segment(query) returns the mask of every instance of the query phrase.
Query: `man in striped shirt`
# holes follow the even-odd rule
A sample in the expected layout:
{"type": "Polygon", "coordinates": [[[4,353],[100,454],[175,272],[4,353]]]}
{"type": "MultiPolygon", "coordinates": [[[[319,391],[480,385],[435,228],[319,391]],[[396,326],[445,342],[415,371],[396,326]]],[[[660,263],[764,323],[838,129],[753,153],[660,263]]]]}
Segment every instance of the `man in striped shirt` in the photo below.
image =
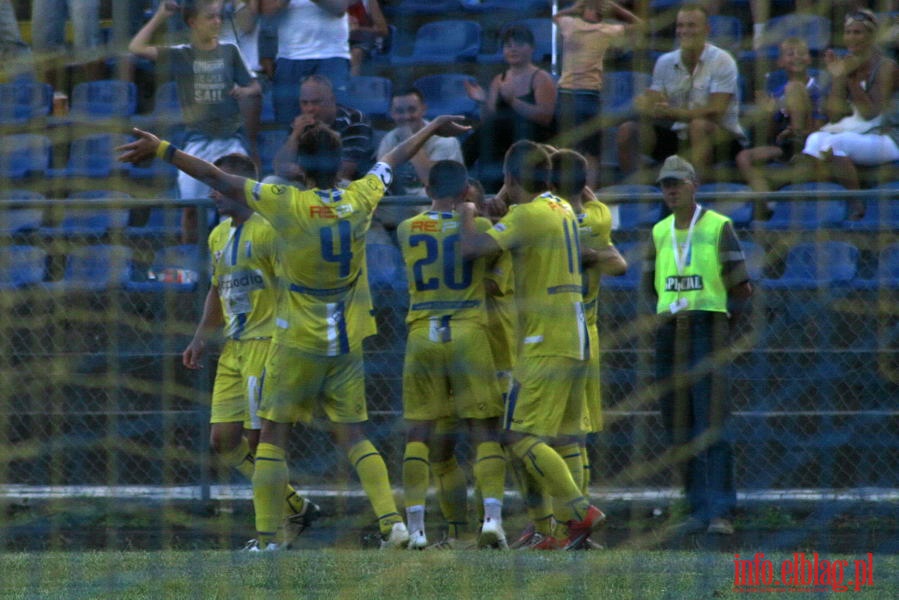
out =
{"type": "Polygon", "coordinates": [[[371,166],[374,150],[372,142],[372,129],[368,119],[361,111],[337,103],[332,84],[327,77],[320,75],[312,75],[304,79],[300,87],[299,103],[301,112],[293,121],[291,134],[276,155],[274,161],[276,174],[289,180],[303,181],[303,174],[297,162],[298,143],[304,129],[315,122],[323,123],[340,135],[342,147],[342,161],[338,178],[340,184],[345,185],[356,179],[371,166]]]}

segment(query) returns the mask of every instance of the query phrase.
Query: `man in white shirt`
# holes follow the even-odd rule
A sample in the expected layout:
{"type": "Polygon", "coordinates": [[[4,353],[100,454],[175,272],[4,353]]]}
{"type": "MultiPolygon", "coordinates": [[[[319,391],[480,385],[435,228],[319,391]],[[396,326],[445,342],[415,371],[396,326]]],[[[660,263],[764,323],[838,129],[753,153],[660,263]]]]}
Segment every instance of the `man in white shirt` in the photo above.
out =
{"type": "MultiPolygon", "coordinates": [[[[425,184],[432,165],[441,160],[450,160],[462,163],[463,159],[460,142],[455,138],[438,136],[433,136],[425,144],[409,161],[399,166],[395,173],[394,181],[389,191],[392,195],[409,195],[422,196],[425,200],[422,206],[381,206],[376,217],[387,227],[395,227],[399,222],[417,214],[423,208],[427,207],[425,184]]],[[[396,127],[384,135],[377,150],[378,160],[402,142],[427,125],[424,116],[428,108],[420,91],[414,88],[408,88],[393,94],[390,113],[396,127]]]]}
{"type": "Polygon", "coordinates": [[[633,101],[641,120],[624,122],[618,129],[617,140],[620,168],[624,174],[631,174],[639,168],[640,152],[648,154],[658,161],[677,153],[686,154],[702,177],[716,159],[732,159],[747,143],[746,135],[739,121],[738,69],[734,58],[726,51],[707,42],[710,31],[707,12],[701,5],[686,4],[681,7],[676,17],[676,32],[679,48],[660,57],[655,64],[651,87],[633,101]],[[684,146],[690,147],[689,153],[684,152],[684,146]]]}
{"type": "Polygon", "coordinates": [[[276,121],[285,126],[290,125],[299,112],[299,107],[296,101],[299,82],[312,75],[321,75],[330,80],[338,96],[346,90],[350,73],[349,21],[347,11],[350,0],[260,0],[260,12],[264,15],[276,16],[278,20],[277,34],[278,40],[273,83],[273,101],[276,121]]]}

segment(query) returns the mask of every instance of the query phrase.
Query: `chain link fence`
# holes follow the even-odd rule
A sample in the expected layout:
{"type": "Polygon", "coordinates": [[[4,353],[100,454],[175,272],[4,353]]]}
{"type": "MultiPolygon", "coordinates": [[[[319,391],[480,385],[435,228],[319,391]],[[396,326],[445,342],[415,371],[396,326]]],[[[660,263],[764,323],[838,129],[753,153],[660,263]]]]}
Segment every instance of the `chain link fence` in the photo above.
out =
{"type": "MultiPolygon", "coordinates": [[[[0,326],[0,444],[0,482],[47,486],[200,486],[205,497],[214,479],[207,442],[209,401],[215,358],[199,373],[182,368],[179,358],[198,321],[208,280],[204,245],[179,245],[180,203],[105,197],[54,201],[31,198],[0,201],[2,223],[14,224],[24,209],[40,215],[39,221],[4,229],[0,262],[3,316],[0,326]],[[127,215],[120,223],[90,221],[91,212],[127,215]]],[[[750,312],[735,330],[735,354],[717,358],[712,368],[728,370],[731,378],[737,485],[740,490],[871,490],[894,488],[899,472],[899,411],[895,406],[899,384],[897,298],[897,250],[895,229],[854,230],[850,227],[779,230],[750,226],[737,229],[747,248],[756,291],[750,312]],[[812,248],[813,270],[796,271],[797,248],[812,248]],[[843,255],[820,250],[834,243],[843,255]]],[[[650,230],[640,227],[615,231],[614,238],[632,264],[629,276],[604,280],[598,309],[602,349],[602,388],[607,430],[590,438],[594,486],[658,492],[674,487],[670,466],[659,460],[665,449],[655,391],[651,385],[653,316],[639,290],[640,256],[650,230]]],[[[398,254],[381,251],[394,242],[390,231],[373,232],[368,256],[379,334],[366,342],[367,397],[371,418],[369,433],[386,458],[394,484],[399,484],[404,443],[401,414],[401,387],[407,295],[398,254]]],[[[323,426],[297,427],[290,447],[291,468],[301,487],[344,485],[350,471],[323,426]]],[[[658,196],[627,200],[658,206],[658,196]]],[[[778,194],[778,202],[808,201],[778,194]]],[[[883,197],[885,210],[897,200],[883,197]]],[[[199,202],[201,216],[211,204],[199,202]]]]}

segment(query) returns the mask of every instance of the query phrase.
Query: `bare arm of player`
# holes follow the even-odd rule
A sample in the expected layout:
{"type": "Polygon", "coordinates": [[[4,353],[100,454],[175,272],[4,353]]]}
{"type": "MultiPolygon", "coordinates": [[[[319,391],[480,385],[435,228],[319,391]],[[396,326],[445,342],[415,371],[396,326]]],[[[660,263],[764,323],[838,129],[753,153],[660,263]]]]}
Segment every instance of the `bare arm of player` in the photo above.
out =
{"type": "Polygon", "coordinates": [[[456,209],[460,215],[462,223],[460,242],[463,260],[472,260],[479,257],[492,255],[503,251],[495,240],[488,234],[479,232],[475,224],[475,218],[478,214],[476,205],[471,202],[457,204],[456,209]]]}
{"type": "Polygon", "coordinates": [[[153,134],[133,127],[132,133],[139,139],[114,149],[119,153],[117,160],[121,162],[138,163],[155,157],[162,158],[172,163],[175,167],[225,195],[246,204],[244,189],[246,178],[226,173],[210,163],[204,160],[176,149],[167,142],[161,140],[153,134]]]}
{"type": "Polygon", "coordinates": [[[379,162],[387,163],[392,169],[406,162],[419,151],[427,140],[434,135],[439,135],[447,137],[453,137],[466,132],[472,128],[462,124],[464,117],[456,115],[442,115],[435,118],[423,128],[399,144],[381,158],[379,162]]]}
{"type": "Polygon", "coordinates": [[[623,275],[626,271],[628,266],[626,261],[613,245],[600,249],[585,247],[581,248],[581,264],[584,269],[590,269],[594,268],[598,269],[601,274],[615,276],[623,275]]]}
{"type": "Polygon", "coordinates": [[[224,324],[224,318],[217,286],[211,286],[206,296],[202,316],[192,340],[182,354],[182,363],[186,368],[195,370],[201,368],[201,362],[205,352],[208,339],[222,328],[224,324]]]}

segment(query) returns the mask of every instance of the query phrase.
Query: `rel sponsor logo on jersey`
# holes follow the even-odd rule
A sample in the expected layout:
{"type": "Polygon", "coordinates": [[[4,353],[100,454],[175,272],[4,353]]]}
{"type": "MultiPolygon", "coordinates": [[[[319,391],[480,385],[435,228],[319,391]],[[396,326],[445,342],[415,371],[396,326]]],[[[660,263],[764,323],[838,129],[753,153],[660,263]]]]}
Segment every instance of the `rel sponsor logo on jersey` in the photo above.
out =
{"type": "Polygon", "coordinates": [[[704,289],[703,279],[701,275],[693,275],[689,276],[671,276],[666,278],[665,287],[665,291],[673,291],[677,292],[688,291],[695,291],[704,289]]]}
{"type": "Polygon", "coordinates": [[[316,218],[335,219],[345,217],[353,213],[353,207],[347,204],[332,206],[309,206],[309,214],[310,218],[316,218]]]}
{"type": "Polygon", "coordinates": [[[226,295],[230,293],[245,292],[260,290],[265,288],[265,282],[263,277],[256,271],[240,271],[231,274],[223,275],[219,280],[219,290],[222,295],[226,295]]]}

